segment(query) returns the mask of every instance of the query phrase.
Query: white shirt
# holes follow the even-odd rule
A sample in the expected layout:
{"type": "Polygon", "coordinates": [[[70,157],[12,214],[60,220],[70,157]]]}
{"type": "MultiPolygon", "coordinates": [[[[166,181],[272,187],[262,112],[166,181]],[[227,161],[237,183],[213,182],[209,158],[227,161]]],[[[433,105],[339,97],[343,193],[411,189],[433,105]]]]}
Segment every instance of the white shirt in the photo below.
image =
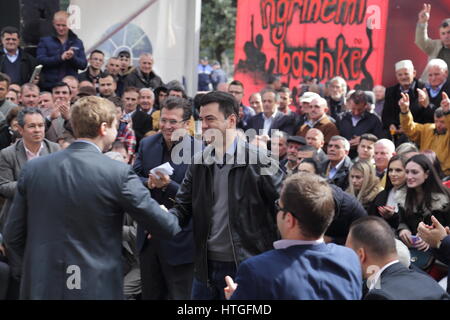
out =
{"type": "Polygon", "coordinates": [[[14,63],[18,58],[19,54],[19,50],[17,49],[14,55],[10,55],[8,51],[5,48],[3,49],[8,59],[11,63],[14,63]]]}
{"type": "Polygon", "coordinates": [[[381,277],[382,272],[390,266],[396,263],[399,263],[399,260],[395,260],[389,263],[384,266],[379,270],[372,276],[371,275],[367,281],[367,286],[369,290],[369,291],[374,289],[379,288],[380,284],[379,281],[380,275],[381,277]]]}
{"type": "Polygon", "coordinates": [[[320,239],[312,241],[298,240],[285,240],[287,239],[279,240],[274,242],[273,245],[275,249],[285,249],[292,246],[301,245],[315,245],[319,244],[324,243],[324,239],[322,238],[320,238],[320,239]]]}
{"type": "Polygon", "coordinates": [[[271,127],[275,116],[277,115],[278,111],[275,111],[270,117],[266,117],[264,113],[262,113],[263,118],[264,120],[263,135],[268,135],[269,131],[271,127]]]}

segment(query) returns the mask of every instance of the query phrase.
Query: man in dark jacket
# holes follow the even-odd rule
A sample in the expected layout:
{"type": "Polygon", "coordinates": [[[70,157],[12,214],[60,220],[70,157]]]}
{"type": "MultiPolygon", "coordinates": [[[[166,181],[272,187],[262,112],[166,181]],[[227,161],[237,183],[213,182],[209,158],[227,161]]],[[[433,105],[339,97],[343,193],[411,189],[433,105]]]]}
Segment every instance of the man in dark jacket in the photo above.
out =
{"type": "Polygon", "coordinates": [[[346,246],[352,248],[357,254],[359,258],[364,277],[367,281],[368,292],[364,297],[365,300],[448,300],[448,296],[435,280],[426,274],[409,269],[400,262],[397,251],[394,232],[385,220],[379,217],[368,216],[360,219],[352,224],[349,235],[347,239],[346,246]]]}
{"type": "Polygon", "coordinates": [[[349,184],[348,177],[352,163],[348,155],[350,147],[348,140],[341,136],[333,136],[330,140],[327,150],[327,155],[329,160],[324,163],[323,172],[325,172],[325,176],[330,183],[334,184],[339,187],[343,190],[346,190],[349,184]]]}
{"type": "Polygon", "coordinates": [[[420,123],[424,123],[422,115],[425,109],[419,106],[418,95],[417,89],[424,89],[425,85],[421,80],[416,79],[416,71],[411,60],[403,60],[395,63],[395,72],[398,83],[395,85],[386,89],[384,107],[383,106],[382,118],[383,128],[386,134],[389,133],[389,138],[394,134],[399,134],[404,133],[400,130],[400,126],[399,113],[400,115],[399,100],[402,98],[401,93],[408,93],[410,100],[410,109],[415,122],[420,123]]]}
{"type": "Polygon", "coordinates": [[[367,101],[367,97],[363,90],[356,90],[350,97],[348,102],[351,112],[344,113],[338,123],[338,128],[341,136],[345,137],[350,143],[350,148],[349,157],[353,159],[357,156],[357,147],[359,144],[361,135],[367,133],[373,134],[380,139],[384,137],[381,121],[376,115],[371,113],[366,110],[367,101]]]}
{"type": "Polygon", "coordinates": [[[274,241],[278,239],[275,215],[276,215],[274,202],[279,196],[283,175],[276,160],[269,158],[266,150],[261,151],[238,138],[236,127],[238,120],[239,107],[237,101],[231,94],[216,91],[204,95],[200,102],[200,115],[203,137],[209,145],[203,152],[195,155],[177,194],[174,207],[170,211],[179,217],[181,226],[186,225],[192,218],[196,251],[194,278],[191,299],[224,299],[225,276],[234,277],[238,265],[247,258],[272,249],[274,241]]]}
{"type": "Polygon", "coordinates": [[[139,66],[125,78],[124,83],[124,88],[130,87],[134,87],[139,89],[144,88],[150,88],[154,89],[163,85],[164,84],[159,76],[154,73],[153,69],[154,59],[151,53],[145,53],[140,56],[139,61],[139,66]]]}
{"type": "Polygon", "coordinates": [[[44,66],[41,75],[40,86],[43,91],[51,91],[54,85],[62,80],[65,76],[70,75],[78,77],[78,70],[84,70],[87,66],[87,61],[84,50],[83,42],[68,28],[68,13],[64,11],[60,11],[54,14],[53,25],[56,33],[55,35],[41,38],[37,50],[37,61],[44,66]]]}
{"type": "Polygon", "coordinates": [[[1,39],[3,47],[0,52],[0,71],[8,75],[11,79],[11,83],[21,85],[30,82],[33,71],[37,64],[36,59],[19,47],[20,41],[20,34],[18,29],[14,27],[5,27],[1,32],[1,39]]]}

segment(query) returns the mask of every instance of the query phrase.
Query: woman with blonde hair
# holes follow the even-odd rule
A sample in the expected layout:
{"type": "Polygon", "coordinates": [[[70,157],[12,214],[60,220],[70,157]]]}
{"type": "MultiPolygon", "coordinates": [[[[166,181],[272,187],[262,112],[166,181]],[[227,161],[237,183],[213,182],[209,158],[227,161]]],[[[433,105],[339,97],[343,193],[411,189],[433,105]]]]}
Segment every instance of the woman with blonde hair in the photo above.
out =
{"type": "Polygon", "coordinates": [[[377,195],[383,188],[379,185],[380,181],[376,174],[374,166],[370,162],[366,161],[356,161],[351,168],[349,176],[349,188],[345,191],[357,198],[357,199],[367,211],[371,203],[377,195]]]}

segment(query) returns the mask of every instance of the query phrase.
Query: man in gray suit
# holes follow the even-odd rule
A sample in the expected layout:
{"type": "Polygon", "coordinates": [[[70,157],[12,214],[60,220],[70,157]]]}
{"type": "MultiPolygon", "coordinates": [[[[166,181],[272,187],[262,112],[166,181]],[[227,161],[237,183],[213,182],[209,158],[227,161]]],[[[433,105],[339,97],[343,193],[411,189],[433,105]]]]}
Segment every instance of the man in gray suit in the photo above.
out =
{"type": "Polygon", "coordinates": [[[7,200],[4,205],[0,214],[0,232],[3,227],[6,220],[6,216],[11,205],[15,192],[18,178],[23,167],[28,160],[55,152],[60,149],[59,145],[48,140],[44,139],[45,135],[45,120],[40,109],[34,108],[24,108],[19,113],[17,118],[19,127],[18,130],[22,138],[12,145],[0,151],[0,195],[7,200]]]}
{"type": "Polygon", "coordinates": [[[115,140],[117,132],[114,104],[105,99],[97,97],[86,97],[79,100],[73,107],[71,113],[72,126],[78,140],[65,150],[48,156],[31,161],[25,166],[19,179],[17,191],[4,230],[5,244],[9,254],[12,274],[18,278],[22,271],[20,297],[24,299],[123,299],[123,277],[121,251],[123,213],[126,212],[155,237],[170,238],[181,230],[176,217],[164,211],[152,198],[130,166],[108,158],[102,154],[102,150],[107,150],[115,140]]]}

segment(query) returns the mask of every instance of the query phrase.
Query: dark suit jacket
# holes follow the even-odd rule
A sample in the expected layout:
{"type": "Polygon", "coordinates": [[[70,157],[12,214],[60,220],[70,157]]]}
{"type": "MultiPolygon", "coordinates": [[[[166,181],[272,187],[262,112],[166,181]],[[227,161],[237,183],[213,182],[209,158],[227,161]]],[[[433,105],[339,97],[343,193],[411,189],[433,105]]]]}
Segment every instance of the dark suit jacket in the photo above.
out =
{"type": "Polygon", "coordinates": [[[18,184],[18,190],[14,199],[4,232],[5,243],[9,250],[11,267],[14,277],[18,278],[22,270],[21,299],[123,299],[122,236],[123,213],[127,212],[134,220],[143,225],[156,237],[170,238],[180,231],[177,218],[162,210],[150,195],[130,166],[107,158],[93,145],[81,142],[75,142],[68,149],[29,161],[22,171],[18,184]]]}
{"type": "Polygon", "coordinates": [[[447,293],[449,293],[450,295],[450,236],[446,236],[442,241],[441,246],[437,249],[432,249],[432,252],[435,257],[439,260],[445,263],[449,266],[447,280],[447,293]]]}
{"type": "MultiPolygon", "coordinates": [[[[389,127],[392,123],[398,128],[400,124],[399,116],[400,112],[400,108],[398,103],[401,98],[400,83],[386,89],[384,107],[383,106],[382,119],[383,127],[386,131],[389,131],[389,127]]],[[[409,89],[408,94],[410,98],[410,109],[413,116],[415,122],[421,123],[425,123],[423,114],[425,110],[419,106],[418,101],[418,97],[417,88],[423,89],[426,85],[420,80],[415,79],[414,86],[409,89]]]]}
{"type": "MultiPolygon", "coordinates": [[[[161,258],[165,259],[168,264],[173,265],[179,265],[193,262],[194,256],[194,244],[192,232],[192,222],[190,222],[182,231],[171,240],[167,241],[155,239],[146,240],[145,227],[138,223],[137,236],[137,251],[141,252],[145,245],[151,244],[155,246],[161,258]]],[[[162,134],[157,134],[143,139],[133,168],[142,181],[143,185],[147,185],[148,178],[150,170],[163,164],[163,146],[164,140],[162,134]]],[[[170,176],[171,181],[166,190],[156,189],[150,191],[152,196],[158,203],[163,205],[169,209],[173,207],[176,194],[185,175],[188,165],[187,163],[175,164],[171,159],[170,163],[174,170],[173,175],[170,176]]],[[[181,146],[190,146],[193,155],[195,147],[200,151],[202,147],[200,141],[195,140],[189,136],[185,136],[186,140],[181,142],[181,146]],[[193,146],[196,142],[196,147],[193,146]]],[[[191,159],[192,155],[186,158],[191,159]]]]}
{"type": "Polygon", "coordinates": [[[364,298],[364,300],[448,300],[448,296],[435,280],[429,276],[407,268],[399,262],[390,266],[383,271],[380,277],[381,281],[378,288],[376,287],[368,292],[364,298]]]}
{"type": "MultiPolygon", "coordinates": [[[[272,124],[269,130],[269,137],[272,129],[276,129],[287,132],[289,135],[293,135],[296,123],[295,122],[296,120],[295,115],[288,115],[290,116],[285,115],[278,111],[272,122],[272,124]]],[[[264,127],[264,122],[263,113],[259,113],[249,119],[247,125],[246,129],[255,129],[259,135],[259,130],[262,130],[264,127]]]]}
{"type": "Polygon", "coordinates": [[[230,299],[237,300],[341,300],[360,300],[362,292],[362,278],[360,265],[357,256],[351,249],[333,244],[322,243],[315,245],[296,245],[283,249],[272,250],[245,260],[238,268],[235,281],[239,285],[230,299]]]}
{"type": "Polygon", "coordinates": [[[352,163],[351,159],[348,157],[346,157],[343,163],[336,173],[332,179],[328,179],[327,169],[330,163],[330,160],[326,161],[324,164],[323,170],[322,170],[325,174],[325,176],[328,180],[331,183],[339,187],[343,190],[346,190],[349,184],[348,177],[352,163]]]}

